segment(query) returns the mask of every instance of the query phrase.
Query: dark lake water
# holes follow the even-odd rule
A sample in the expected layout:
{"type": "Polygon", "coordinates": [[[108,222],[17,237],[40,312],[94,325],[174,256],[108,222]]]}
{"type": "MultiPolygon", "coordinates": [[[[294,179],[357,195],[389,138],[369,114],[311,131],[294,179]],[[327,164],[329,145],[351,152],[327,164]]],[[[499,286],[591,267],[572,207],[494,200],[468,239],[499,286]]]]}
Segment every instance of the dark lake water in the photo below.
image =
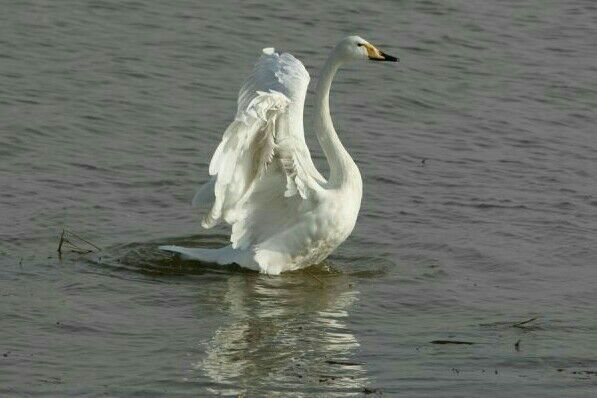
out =
{"type": "Polygon", "coordinates": [[[3,1],[0,16],[0,396],[295,396],[589,397],[597,394],[597,5],[593,0],[559,1],[330,1],[320,4],[304,1],[20,1],[3,1]],[[312,76],[306,111],[307,141],[321,169],[325,163],[309,122],[314,81],[331,47],[346,34],[357,34],[402,59],[400,64],[372,63],[346,66],[337,76],[332,93],[332,114],[340,136],[361,169],[364,182],[363,204],[354,234],[326,262],[309,270],[275,277],[181,261],[156,249],[158,244],[225,245],[226,229],[200,230],[200,215],[189,206],[196,187],[207,179],[207,165],[224,129],[234,116],[237,90],[263,47],[273,46],[301,58],[312,76]],[[88,254],[56,250],[62,228],[70,229],[101,248],[88,254]],[[434,344],[443,340],[475,344],[434,344]]]}

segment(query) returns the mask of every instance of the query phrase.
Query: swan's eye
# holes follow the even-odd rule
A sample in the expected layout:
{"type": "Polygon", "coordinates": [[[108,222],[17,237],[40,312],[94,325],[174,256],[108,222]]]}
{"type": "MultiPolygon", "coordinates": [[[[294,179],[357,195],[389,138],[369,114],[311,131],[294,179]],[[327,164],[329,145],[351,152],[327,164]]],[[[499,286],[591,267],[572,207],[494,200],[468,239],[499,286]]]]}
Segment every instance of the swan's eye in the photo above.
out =
{"type": "Polygon", "coordinates": [[[361,43],[357,43],[357,46],[361,47],[362,46],[365,44],[361,43]]]}

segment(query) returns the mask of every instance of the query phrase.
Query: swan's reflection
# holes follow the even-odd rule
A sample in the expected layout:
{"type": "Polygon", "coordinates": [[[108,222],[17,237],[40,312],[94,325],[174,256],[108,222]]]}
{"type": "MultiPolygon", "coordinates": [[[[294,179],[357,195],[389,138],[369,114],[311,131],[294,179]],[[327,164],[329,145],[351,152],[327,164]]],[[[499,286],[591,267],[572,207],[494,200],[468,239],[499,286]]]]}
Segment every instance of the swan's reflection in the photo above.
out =
{"type": "Polygon", "coordinates": [[[301,396],[323,391],[328,396],[345,396],[361,392],[367,380],[364,366],[354,359],[355,350],[359,347],[359,343],[345,324],[350,306],[357,300],[358,291],[351,287],[345,277],[337,275],[326,277],[323,285],[309,274],[301,273],[279,277],[239,273],[230,276],[224,302],[229,321],[217,330],[207,347],[205,358],[193,364],[194,370],[204,373],[213,381],[212,392],[225,395],[268,396],[301,396]]]}

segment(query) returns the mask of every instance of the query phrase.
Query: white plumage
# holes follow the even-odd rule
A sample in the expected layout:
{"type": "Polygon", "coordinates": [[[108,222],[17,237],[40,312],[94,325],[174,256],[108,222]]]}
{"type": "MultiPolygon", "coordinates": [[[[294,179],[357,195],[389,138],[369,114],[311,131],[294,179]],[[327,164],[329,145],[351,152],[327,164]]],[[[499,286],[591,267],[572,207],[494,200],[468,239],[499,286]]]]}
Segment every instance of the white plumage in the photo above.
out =
{"type": "Polygon", "coordinates": [[[376,50],[380,57],[385,55],[358,36],[351,36],[340,42],[327,61],[317,86],[315,130],[330,167],[330,175],[327,181],[315,168],[304,138],[303,121],[303,107],[310,77],[302,63],[290,54],[277,54],[273,48],[266,48],[239,92],[236,118],[226,130],[210,162],[209,171],[212,179],[199,189],[193,200],[194,205],[207,204],[212,207],[202,220],[202,227],[210,228],[223,220],[232,226],[231,245],[220,249],[185,248],[176,246],[160,246],[161,249],[179,253],[186,257],[221,264],[235,263],[248,268],[271,274],[302,268],[322,261],[352,233],[360,206],[362,191],[361,177],[357,167],[340,142],[333,127],[329,113],[329,91],[332,79],[341,63],[354,59],[373,59],[371,51],[376,50]]]}

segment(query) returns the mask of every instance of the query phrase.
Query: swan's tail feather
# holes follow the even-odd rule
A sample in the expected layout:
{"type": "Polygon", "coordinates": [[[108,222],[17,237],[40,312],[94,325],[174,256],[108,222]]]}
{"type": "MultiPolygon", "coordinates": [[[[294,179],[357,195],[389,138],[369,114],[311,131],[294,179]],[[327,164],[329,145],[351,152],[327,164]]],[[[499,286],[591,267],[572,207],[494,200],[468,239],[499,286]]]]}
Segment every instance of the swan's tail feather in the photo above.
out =
{"type": "Polygon", "coordinates": [[[237,264],[244,268],[260,271],[260,267],[254,258],[254,253],[250,250],[234,249],[231,245],[216,249],[202,248],[189,248],[171,245],[158,246],[160,250],[168,251],[180,254],[185,259],[197,260],[210,263],[215,263],[221,265],[237,264]]]}
{"type": "Polygon", "coordinates": [[[189,248],[171,245],[165,245],[163,246],[159,246],[159,249],[180,254],[183,258],[188,259],[199,260],[204,262],[215,263],[222,265],[234,263],[229,247],[225,247],[217,249],[199,248],[189,248]]]}

